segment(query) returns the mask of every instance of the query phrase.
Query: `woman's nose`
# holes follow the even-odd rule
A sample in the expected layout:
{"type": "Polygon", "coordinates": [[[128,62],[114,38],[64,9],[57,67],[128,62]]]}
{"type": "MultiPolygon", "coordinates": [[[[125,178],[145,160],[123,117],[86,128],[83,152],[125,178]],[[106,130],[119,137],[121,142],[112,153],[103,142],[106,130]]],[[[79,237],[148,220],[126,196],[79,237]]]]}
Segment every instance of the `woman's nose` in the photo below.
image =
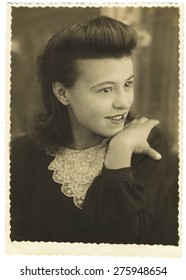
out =
{"type": "Polygon", "coordinates": [[[128,94],[123,90],[118,92],[115,95],[115,97],[113,101],[113,107],[116,109],[127,109],[131,106],[133,99],[131,95],[132,94],[128,94]]]}

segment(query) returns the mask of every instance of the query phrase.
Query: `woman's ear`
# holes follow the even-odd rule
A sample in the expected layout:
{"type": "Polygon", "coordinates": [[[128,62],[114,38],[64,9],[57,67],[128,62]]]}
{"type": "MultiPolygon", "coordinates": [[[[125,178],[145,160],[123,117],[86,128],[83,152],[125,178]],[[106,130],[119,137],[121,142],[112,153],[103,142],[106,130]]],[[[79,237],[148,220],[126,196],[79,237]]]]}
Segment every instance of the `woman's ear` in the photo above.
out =
{"type": "Polygon", "coordinates": [[[69,101],[66,93],[66,89],[63,84],[57,81],[55,82],[53,82],[52,87],[54,93],[56,97],[62,104],[66,106],[69,105],[69,101]]]}

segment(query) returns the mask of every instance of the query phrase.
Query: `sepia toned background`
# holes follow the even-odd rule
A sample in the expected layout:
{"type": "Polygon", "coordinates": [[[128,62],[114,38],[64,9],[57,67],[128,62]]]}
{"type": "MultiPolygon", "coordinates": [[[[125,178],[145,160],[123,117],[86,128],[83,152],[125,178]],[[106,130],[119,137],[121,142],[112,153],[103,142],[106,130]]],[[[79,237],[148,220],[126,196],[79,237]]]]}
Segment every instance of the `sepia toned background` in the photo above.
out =
{"type": "Polygon", "coordinates": [[[165,214],[160,225],[163,231],[167,231],[164,242],[170,245],[177,235],[178,171],[178,125],[179,71],[178,63],[179,57],[179,9],[173,7],[139,8],[141,7],[131,8],[62,8],[46,7],[47,8],[12,7],[12,42],[11,67],[12,71],[11,76],[11,136],[13,138],[28,132],[32,129],[33,118],[35,114],[41,111],[42,106],[36,72],[35,60],[53,33],[69,26],[86,20],[101,14],[110,16],[133,26],[138,33],[139,37],[138,47],[134,55],[135,71],[135,101],[133,106],[133,110],[137,116],[145,116],[149,118],[156,118],[160,120],[160,125],[167,138],[169,151],[168,156],[166,187],[164,186],[166,190],[162,203],[165,214]]]}

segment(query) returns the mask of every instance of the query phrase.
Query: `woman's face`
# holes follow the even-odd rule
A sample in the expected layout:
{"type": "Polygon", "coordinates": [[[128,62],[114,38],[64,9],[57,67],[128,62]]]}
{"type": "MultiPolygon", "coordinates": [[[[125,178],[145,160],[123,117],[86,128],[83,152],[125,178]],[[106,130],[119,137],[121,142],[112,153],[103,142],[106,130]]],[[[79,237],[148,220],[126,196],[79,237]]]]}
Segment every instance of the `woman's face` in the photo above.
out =
{"type": "Polygon", "coordinates": [[[81,137],[112,137],[124,128],[126,117],[133,102],[134,95],[133,90],[133,82],[134,78],[133,69],[133,65],[131,57],[127,56],[128,57],[116,58],[92,59],[78,60],[79,77],[72,88],[66,89],[66,95],[69,101],[68,112],[73,134],[81,134],[81,137]]]}

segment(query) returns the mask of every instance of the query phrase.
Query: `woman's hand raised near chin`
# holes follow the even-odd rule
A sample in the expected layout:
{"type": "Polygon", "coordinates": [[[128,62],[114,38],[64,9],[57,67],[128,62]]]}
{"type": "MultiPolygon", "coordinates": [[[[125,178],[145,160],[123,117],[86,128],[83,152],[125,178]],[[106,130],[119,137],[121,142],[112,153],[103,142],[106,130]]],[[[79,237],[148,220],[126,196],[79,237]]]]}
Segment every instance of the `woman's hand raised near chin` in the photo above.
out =
{"type": "Polygon", "coordinates": [[[157,160],[161,159],[161,155],[156,151],[148,145],[147,139],[153,127],[159,124],[159,120],[148,119],[144,117],[139,119],[135,119],[126,125],[122,131],[117,134],[111,139],[106,156],[105,161],[105,166],[110,169],[115,169],[127,167],[130,167],[131,163],[131,158],[133,153],[146,154],[153,159],[157,160]]]}

